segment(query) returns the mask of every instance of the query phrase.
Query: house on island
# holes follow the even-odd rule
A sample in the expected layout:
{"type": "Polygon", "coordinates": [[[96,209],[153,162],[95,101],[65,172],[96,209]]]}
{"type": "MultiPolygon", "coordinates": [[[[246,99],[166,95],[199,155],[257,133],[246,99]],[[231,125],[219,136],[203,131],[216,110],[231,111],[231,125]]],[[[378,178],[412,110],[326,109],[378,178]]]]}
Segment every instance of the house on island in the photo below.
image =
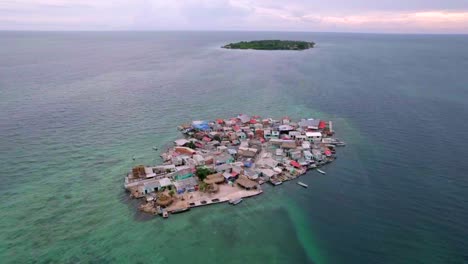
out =
{"type": "Polygon", "coordinates": [[[147,181],[138,184],[136,190],[137,190],[136,194],[134,191],[133,195],[138,197],[142,197],[147,194],[161,190],[163,188],[168,187],[173,185],[172,181],[168,178],[164,178],[160,179],[154,179],[147,181]]]}
{"type": "Polygon", "coordinates": [[[196,177],[188,177],[188,178],[177,180],[174,183],[175,188],[176,186],[177,193],[182,193],[185,191],[193,191],[198,184],[198,181],[196,177]]]}
{"type": "Polygon", "coordinates": [[[176,180],[180,180],[195,176],[194,175],[194,171],[193,167],[187,166],[178,166],[177,168],[176,166],[176,171],[173,177],[176,180]]]}
{"type": "Polygon", "coordinates": [[[321,142],[322,138],[322,133],[320,132],[306,132],[306,136],[308,141],[313,142],[317,142],[315,143],[321,142]]]}
{"type": "Polygon", "coordinates": [[[299,126],[305,130],[315,130],[319,129],[320,120],[310,119],[302,119],[298,124],[299,126]]]}
{"type": "Polygon", "coordinates": [[[239,119],[241,123],[246,124],[244,123],[249,123],[251,119],[251,117],[249,115],[241,114],[236,117],[239,119]]]}

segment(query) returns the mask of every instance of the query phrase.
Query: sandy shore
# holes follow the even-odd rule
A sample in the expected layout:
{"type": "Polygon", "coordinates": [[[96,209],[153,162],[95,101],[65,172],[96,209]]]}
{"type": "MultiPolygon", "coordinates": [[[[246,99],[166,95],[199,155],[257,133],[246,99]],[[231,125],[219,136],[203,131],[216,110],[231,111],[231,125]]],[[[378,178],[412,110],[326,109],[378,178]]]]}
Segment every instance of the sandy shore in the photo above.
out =
{"type": "Polygon", "coordinates": [[[198,191],[185,193],[176,197],[171,205],[165,209],[170,212],[176,210],[178,210],[190,207],[195,207],[217,203],[225,202],[236,199],[249,197],[261,194],[263,191],[260,189],[246,190],[241,188],[236,185],[232,186],[227,184],[218,185],[219,191],[215,193],[207,193],[198,191]]]}

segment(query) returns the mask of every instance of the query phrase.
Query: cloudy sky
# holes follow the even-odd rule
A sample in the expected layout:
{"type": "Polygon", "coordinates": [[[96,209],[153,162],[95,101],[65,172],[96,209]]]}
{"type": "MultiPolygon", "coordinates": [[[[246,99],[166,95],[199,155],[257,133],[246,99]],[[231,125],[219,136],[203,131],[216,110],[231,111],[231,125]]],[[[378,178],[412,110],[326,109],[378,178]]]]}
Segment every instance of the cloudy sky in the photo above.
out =
{"type": "Polygon", "coordinates": [[[468,33],[468,0],[254,0],[114,0],[110,1],[92,0],[0,0],[0,30],[262,30],[285,31],[366,32],[405,33],[468,33]]]}

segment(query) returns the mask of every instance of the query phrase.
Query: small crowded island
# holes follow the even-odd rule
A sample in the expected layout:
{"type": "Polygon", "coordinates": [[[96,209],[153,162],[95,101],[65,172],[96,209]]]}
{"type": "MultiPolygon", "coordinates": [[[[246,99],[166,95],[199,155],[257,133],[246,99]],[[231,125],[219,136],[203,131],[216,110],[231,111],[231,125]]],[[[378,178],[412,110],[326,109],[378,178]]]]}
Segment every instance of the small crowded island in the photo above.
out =
{"type": "Polygon", "coordinates": [[[231,43],[221,47],[223,48],[230,49],[244,49],[265,50],[303,50],[313,48],[316,44],[313,42],[298,41],[284,40],[258,40],[256,41],[243,41],[235,43],[231,43]]]}
{"type": "MultiPolygon", "coordinates": [[[[173,146],[161,153],[162,164],[153,166],[140,165],[133,167],[125,178],[124,186],[132,198],[142,200],[138,210],[167,218],[171,214],[185,212],[197,207],[226,202],[232,205],[238,204],[247,198],[262,194],[262,185],[266,183],[277,186],[306,174],[307,170],[315,170],[321,174],[326,174],[322,167],[336,159],[336,148],[346,144],[334,137],[333,122],[310,118],[294,121],[287,117],[276,119],[241,114],[236,117],[211,121],[196,120],[178,127],[184,137],[174,141],[173,146]]],[[[297,181],[298,187],[308,188],[307,184],[297,181]]]]}

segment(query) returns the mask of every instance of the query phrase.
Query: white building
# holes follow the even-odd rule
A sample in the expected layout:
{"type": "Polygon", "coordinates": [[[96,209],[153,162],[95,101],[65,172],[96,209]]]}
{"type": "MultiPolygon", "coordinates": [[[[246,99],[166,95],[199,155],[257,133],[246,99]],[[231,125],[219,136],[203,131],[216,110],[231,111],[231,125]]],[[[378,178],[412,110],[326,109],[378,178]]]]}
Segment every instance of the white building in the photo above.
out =
{"type": "Polygon", "coordinates": [[[313,142],[321,142],[322,138],[322,133],[320,132],[306,132],[306,136],[308,141],[313,142]]]}

